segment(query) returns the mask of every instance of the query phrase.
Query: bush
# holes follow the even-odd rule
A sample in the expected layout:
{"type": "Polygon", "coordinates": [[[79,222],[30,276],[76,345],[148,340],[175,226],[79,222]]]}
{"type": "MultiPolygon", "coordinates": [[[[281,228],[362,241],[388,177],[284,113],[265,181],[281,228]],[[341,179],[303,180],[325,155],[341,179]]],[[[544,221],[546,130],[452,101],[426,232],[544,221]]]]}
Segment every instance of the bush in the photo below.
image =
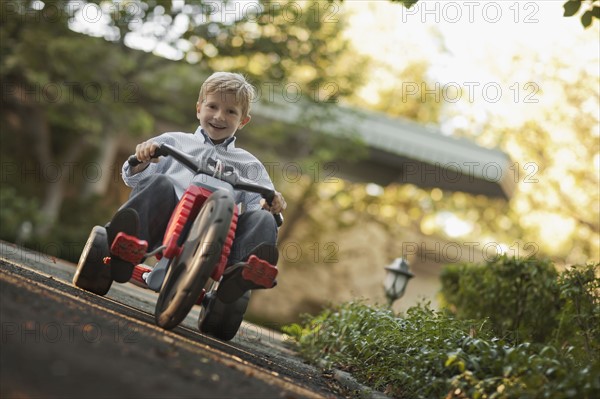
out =
{"type": "Polygon", "coordinates": [[[554,339],[555,344],[562,346],[573,346],[577,356],[582,358],[586,356],[592,359],[600,357],[600,264],[590,264],[582,266],[575,266],[568,269],[559,276],[557,284],[560,295],[560,303],[559,324],[554,339]]]}
{"type": "Polygon", "coordinates": [[[441,291],[442,301],[459,319],[488,319],[495,334],[515,342],[524,341],[542,343],[549,341],[558,324],[557,316],[560,310],[559,301],[559,293],[556,281],[558,274],[552,264],[546,260],[508,258],[504,255],[494,260],[481,265],[463,264],[446,266],[441,275],[442,287],[441,291]]]}
{"type": "Polygon", "coordinates": [[[492,332],[485,322],[460,320],[447,313],[434,311],[425,306],[412,307],[405,316],[398,318],[388,309],[369,307],[362,303],[351,302],[324,312],[315,318],[307,318],[303,325],[293,325],[283,329],[297,340],[301,354],[311,361],[324,360],[328,363],[349,371],[362,382],[399,398],[594,398],[600,396],[600,365],[597,359],[582,365],[573,355],[571,349],[561,350],[552,346],[523,343],[514,346],[492,336],[492,332]]]}
{"type": "Polygon", "coordinates": [[[452,368],[445,367],[446,353],[454,353],[473,326],[468,322],[446,317],[441,313],[437,313],[425,306],[411,308],[405,318],[399,319],[388,309],[370,307],[360,302],[350,302],[330,311],[326,311],[314,319],[307,319],[305,326],[293,325],[284,330],[294,336],[300,345],[301,354],[310,360],[316,361],[321,360],[350,372],[356,377],[374,388],[386,391],[400,397],[439,397],[449,391],[449,383],[446,379],[453,375],[452,368]]]}
{"type": "Polygon", "coordinates": [[[515,343],[528,342],[552,344],[559,347],[574,346],[574,356],[588,358],[600,357],[600,264],[571,267],[559,275],[551,261],[531,258],[523,260],[504,256],[482,265],[463,264],[446,266],[441,275],[442,288],[441,292],[442,302],[460,319],[487,319],[496,335],[510,340],[515,343]]]}
{"type": "Polygon", "coordinates": [[[448,308],[442,311],[433,311],[427,306],[412,307],[399,318],[389,309],[369,307],[362,302],[351,302],[326,311],[314,318],[306,317],[303,325],[288,326],[284,331],[296,338],[301,355],[312,361],[321,360],[351,372],[362,382],[400,398],[600,398],[600,264],[571,267],[559,275],[550,261],[501,257],[484,265],[453,265],[446,267],[442,274],[442,298],[448,308]]]}

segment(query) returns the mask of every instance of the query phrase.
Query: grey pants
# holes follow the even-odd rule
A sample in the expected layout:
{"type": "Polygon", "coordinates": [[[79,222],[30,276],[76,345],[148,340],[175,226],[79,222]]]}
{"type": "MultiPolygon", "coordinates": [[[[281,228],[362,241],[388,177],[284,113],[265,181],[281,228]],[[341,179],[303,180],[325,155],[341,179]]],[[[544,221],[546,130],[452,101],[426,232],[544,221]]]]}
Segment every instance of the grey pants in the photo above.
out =
{"type": "MultiPolygon", "coordinates": [[[[157,248],[161,244],[172,213],[177,205],[178,201],[171,178],[164,175],[152,175],[140,181],[132,191],[128,200],[120,208],[133,208],[138,213],[140,220],[140,238],[148,241],[149,249],[157,248]]],[[[277,239],[277,227],[274,217],[270,212],[263,210],[245,212],[239,216],[235,235],[228,263],[230,265],[246,259],[256,246],[262,244],[269,244],[275,246],[277,239]]]]}

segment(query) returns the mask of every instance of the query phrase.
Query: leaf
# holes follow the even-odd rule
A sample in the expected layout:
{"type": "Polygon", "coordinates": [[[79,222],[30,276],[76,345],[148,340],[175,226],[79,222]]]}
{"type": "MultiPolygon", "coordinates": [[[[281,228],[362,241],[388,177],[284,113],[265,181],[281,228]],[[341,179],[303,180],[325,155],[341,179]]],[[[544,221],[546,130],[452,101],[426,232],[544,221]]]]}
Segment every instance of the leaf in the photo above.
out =
{"type": "Polygon", "coordinates": [[[600,8],[599,6],[595,6],[594,8],[593,6],[592,13],[593,17],[600,19],[600,8]]]}
{"type": "Polygon", "coordinates": [[[451,354],[453,355],[448,356],[448,358],[443,366],[448,367],[452,365],[458,360],[458,356],[455,354],[451,354]]]}
{"type": "Polygon", "coordinates": [[[405,8],[411,8],[412,6],[418,2],[418,0],[401,0],[401,1],[405,8]]]}
{"type": "Polygon", "coordinates": [[[402,3],[405,8],[410,8],[420,0],[389,0],[393,3],[402,3]]]}
{"type": "Polygon", "coordinates": [[[563,5],[564,11],[564,15],[565,17],[569,17],[575,15],[579,10],[582,4],[582,0],[569,0],[563,5]]]}
{"type": "Polygon", "coordinates": [[[593,11],[589,10],[582,15],[581,20],[582,25],[586,28],[590,26],[592,22],[592,12],[593,11]]]}

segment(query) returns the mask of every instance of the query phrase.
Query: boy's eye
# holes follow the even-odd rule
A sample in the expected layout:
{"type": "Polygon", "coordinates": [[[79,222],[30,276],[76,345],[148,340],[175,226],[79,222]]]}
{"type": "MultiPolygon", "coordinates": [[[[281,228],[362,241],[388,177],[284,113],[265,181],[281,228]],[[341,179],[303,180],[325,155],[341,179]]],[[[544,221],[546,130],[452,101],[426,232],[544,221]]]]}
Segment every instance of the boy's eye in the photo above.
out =
{"type": "Polygon", "coordinates": [[[233,109],[230,109],[229,112],[231,114],[237,114],[237,110],[233,109]]]}

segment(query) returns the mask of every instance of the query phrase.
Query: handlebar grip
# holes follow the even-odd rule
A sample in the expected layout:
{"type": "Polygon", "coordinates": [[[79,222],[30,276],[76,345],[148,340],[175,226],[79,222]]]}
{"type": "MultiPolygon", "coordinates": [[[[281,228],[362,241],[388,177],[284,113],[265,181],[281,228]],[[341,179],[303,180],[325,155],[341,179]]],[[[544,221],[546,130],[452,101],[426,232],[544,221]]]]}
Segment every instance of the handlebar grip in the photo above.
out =
{"type": "MultiPolygon", "coordinates": [[[[141,164],[142,162],[138,160],[136,156],[135,155],[131,155],[128,159],[128,161],[127,161],[131,167],[134,167],[141,164]]],[[[166,151],[162,148],[162,143],[155,151],[152,157],[153,158],[157,158],[161,156],[167,155],[166,151]]]]}
{"type": "Polygon", "coordinates": [[[131,155],[128,159],[128,164],[132,167],[134,167],[142,163],[143,162],[139,161],[135,155],[131,155]]]}
{"type": "MultiPolygon", "coordinates": [[[[265,194],[264,197],[266,201],[269,206],[271,205],[275,195],[275,191],[269,191],[271,192],[265,194]]],[[[283,223],[283,217],[281,213],[276,213],[278,214],[273,214],[274,217],[277,225],[279,228],[283,223]]]]}

